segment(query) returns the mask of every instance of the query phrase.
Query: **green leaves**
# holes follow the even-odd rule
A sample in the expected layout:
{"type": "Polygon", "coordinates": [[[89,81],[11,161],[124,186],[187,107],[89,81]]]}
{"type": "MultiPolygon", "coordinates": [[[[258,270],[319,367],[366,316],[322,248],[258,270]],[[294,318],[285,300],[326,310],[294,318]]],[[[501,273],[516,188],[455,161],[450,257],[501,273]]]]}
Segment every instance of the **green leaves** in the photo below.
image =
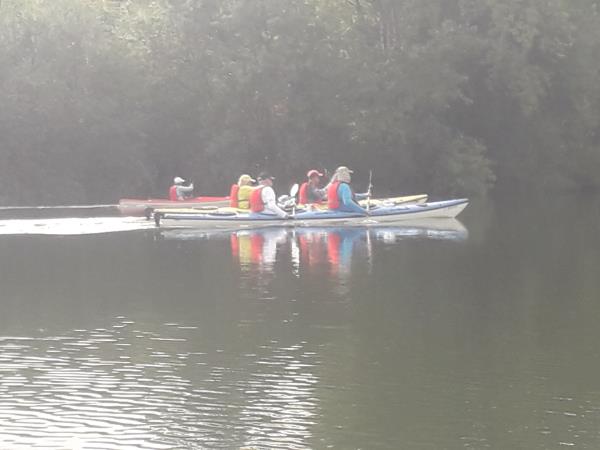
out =
{"type": "Polygon", "coordinates": [[[3,0],[0,9],[0,153],[0,191],[21,202],[115,200],[120,196],[163,195],[175,173],[194,179],[199,192],[222,193],[239,172],[255,172],[265,167],[279,174],[279,179],[300,178],[309,166],[352,165],[359,174],[375,168],[378,182],[393,192],[425,191],[445,195],[485,194],[493,185],[543,186],[599,188],[592,169],[600,163],[597,149],[600,112],[600,19],[594,2],[554,0],[259,0],[173,0],[139,1],[3,0]]]}

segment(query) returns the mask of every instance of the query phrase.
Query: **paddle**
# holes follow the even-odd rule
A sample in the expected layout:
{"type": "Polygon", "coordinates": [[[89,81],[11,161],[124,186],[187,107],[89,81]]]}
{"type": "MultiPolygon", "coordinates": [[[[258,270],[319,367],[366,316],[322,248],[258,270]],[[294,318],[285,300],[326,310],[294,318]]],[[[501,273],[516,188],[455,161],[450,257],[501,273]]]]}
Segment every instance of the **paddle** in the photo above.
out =
{"type": "Polygon", "coordinates": [[[371,212],[370,211],[370,203],[372,191],[372,168],[369,173],[369,183],[367,193],[367,213],[371,212]]]}
{"type": "Polygon", "coordinates": [[[300,184],[296,183],[291,187],[290,192],[290,196],[293,202],[292,216],[294,216],[296,212],[296,196],[298,193],[299,189],[299,185],[300,184]]]}
{"type": "Polygon", "coordinates": [[[294,197],[295,198],[298,193],[299,189],[299,185],[300,184],[296,183],[290,188],[290,197],[294,197]]]}

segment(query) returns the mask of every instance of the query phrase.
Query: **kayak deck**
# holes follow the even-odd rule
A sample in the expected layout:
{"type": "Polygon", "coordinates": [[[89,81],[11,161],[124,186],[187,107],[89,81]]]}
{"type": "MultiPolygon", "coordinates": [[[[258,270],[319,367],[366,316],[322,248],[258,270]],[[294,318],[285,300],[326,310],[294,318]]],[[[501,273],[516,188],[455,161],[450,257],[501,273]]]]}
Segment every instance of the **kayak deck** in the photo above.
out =
{"type": "MultiPolygon", "coordinates": [[[[241,214],[248,213],[248,209],[235,208],[227,206],[223,207],[207,206],[202,207],[188,208],[183,207],[177,208],[155,208],[155,212],[162,213],[192,214],[198,213],[199,210],[204,210],[207,212],[222,214],[232,214],[237,213],[241,214]]],[[[389,206],[412,203],[423,203],[427,201],[428,194],[417,194],[419,195],[404,196],[385,198],[370,199],[370,207],[389,206]]],[[[323,211],[328,210],[327,204],[319,204],[303,205],[301,204],[296,207],[297,212],[312,210],[316,210],[323,211]]],[[[359,204],[366,208],[369,201],[365,200],[360,200],[359,204]]]]}

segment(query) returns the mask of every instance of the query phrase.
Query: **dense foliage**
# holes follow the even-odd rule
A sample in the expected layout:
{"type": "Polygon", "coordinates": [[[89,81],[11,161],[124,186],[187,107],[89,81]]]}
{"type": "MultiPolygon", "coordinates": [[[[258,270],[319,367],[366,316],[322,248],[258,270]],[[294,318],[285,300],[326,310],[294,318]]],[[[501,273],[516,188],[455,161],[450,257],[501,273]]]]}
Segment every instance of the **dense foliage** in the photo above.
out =
{"type": "Polygon", "coordinates": [[[360,186],[373,168],[376,190],[411,193],[419,190],[442,195],[470,195],[487,192],[491,187],[546,190],[599,189],[600,158],[600,21],[595,0],[10,0],[0,0],[0,201],[6,203],[115,201],[121,196],[164,194],[175,174],[194,179],[198,193],[223,193],[240,172],[270,169],[282,180],[300,179],[309,167],[332,168],[343,163],[356,169],[360,186]]]}

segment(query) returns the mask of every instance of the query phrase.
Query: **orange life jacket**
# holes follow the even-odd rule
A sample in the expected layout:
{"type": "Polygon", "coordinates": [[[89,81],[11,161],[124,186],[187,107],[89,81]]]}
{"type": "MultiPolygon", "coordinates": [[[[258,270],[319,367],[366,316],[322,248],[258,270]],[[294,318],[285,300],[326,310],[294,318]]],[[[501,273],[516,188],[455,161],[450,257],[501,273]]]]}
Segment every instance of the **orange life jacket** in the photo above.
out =
{"type": "Polygon", "coordinates": [[[308,198],[308,182],[304,182],[301,186],[299,190],[299,204],[307,204],[309,203],[308,198]]]}
{"type": "Polygon", "coordinates": [[[307,205],[308,204],[322,204],[326,202],[323,200],[311,200],[309,197],[309,184],[310,183],[306,182],[301,185],[301,186],[299,190],[299,198],[298,203],[301,204],[307,205]]]}
{"type": "Polygon", "coordinates": [[[329,209],[338,209],[340,205],[340,200],[338,194],[338,189],[340,184],[339,180],[330,184],[327,190],[327,203],[329,209]]]}
{"type": "Polygon", "coordinates": [[[172,185],[169,190],[169,200],[174,201],[178,201],[177,190],[177,185],[172,185]]]}
{"type": "Polygon", "coordinates": [[[258,213],[264,211],[264,204],[262,198],[262,191],[265,186],[259,186],[253,190],[250,196],[249,203],[251,212],[258,213]]]}
{"type": "Polygon", "coordinates": [[[239,204],[238,201],[238,197],[239,187],[236,183],[231,186],[229,197],[230,195],[230,207],[235,208],[237,208],[239,204]]]}

